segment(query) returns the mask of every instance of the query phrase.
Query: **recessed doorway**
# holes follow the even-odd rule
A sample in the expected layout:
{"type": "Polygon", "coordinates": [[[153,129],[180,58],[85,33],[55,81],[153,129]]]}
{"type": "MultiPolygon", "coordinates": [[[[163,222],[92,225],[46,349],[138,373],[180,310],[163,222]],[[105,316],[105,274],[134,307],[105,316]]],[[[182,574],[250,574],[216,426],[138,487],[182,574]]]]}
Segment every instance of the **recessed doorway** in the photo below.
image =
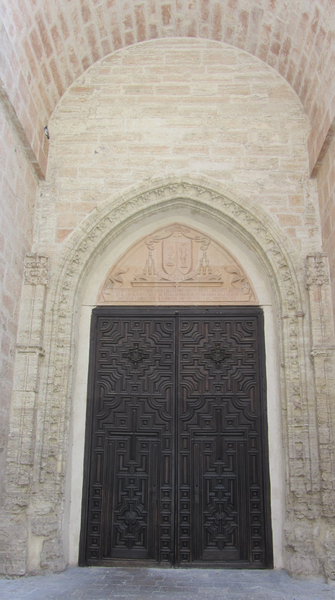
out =
{"type": "Polygon", "coordinates": [[[80,561],[81,565],[115,565],[123,563],[156,565],[272,568],[272,546],[267,436],[263,311],[258,307],[158,308],[120,308],[104,307],[93,309],[91,335],[80,561]]]}

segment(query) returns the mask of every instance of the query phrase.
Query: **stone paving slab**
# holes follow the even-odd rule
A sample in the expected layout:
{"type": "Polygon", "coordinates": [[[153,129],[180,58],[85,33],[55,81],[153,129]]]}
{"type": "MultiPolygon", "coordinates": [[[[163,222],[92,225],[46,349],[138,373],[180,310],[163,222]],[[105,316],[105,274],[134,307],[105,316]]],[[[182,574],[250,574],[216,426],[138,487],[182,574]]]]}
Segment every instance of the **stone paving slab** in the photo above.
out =
{"type": "Polygon", "coordinates": [[[195,569],[118,568],[84,568],[72,567],[61,573],[7,580],[0,579],[0,600],[176,600],[335,600],[335,587],[316,581],[303,581],[290,578],[285,571],[257,571],[235,570],[195,569]]]}

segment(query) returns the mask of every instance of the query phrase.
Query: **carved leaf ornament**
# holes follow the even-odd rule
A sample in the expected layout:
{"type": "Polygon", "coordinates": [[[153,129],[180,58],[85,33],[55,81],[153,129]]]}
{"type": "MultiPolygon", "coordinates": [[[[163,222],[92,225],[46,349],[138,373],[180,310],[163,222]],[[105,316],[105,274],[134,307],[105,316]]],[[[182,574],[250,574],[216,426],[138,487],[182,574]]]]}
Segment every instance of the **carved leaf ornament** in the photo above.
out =
{"type": "Polygon", "coordinates": [[[36,253],[29,253],[25,255],[24,272],[24,283],[29,285],[47,285],[48,281],[48,257],[45,255],[39,255],[36,253]]]}

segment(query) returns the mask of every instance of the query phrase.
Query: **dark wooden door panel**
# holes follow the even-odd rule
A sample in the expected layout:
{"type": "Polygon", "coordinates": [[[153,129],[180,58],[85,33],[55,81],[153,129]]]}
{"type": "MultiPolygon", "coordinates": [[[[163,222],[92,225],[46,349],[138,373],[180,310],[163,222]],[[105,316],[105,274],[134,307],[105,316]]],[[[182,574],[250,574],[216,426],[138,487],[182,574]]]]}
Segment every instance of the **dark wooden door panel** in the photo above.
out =
{"type": "Polygon", "coordinates": [[[89,467],[86,482],[89,491],[88,528],[86,555],[86,564],[106,564],[113,559],[149,559],[163,562],[173,560],[174,542],[173,538],[174,462],[171,457],[174,451],[175,369],[175,318],[156,318],[116,317],[107,315],[96,317],[93,330],[87,435],[91,449],[85,460],[89,467]]]}
{"type": "Polygon", "coordinates": [[[201,560],[215,562],[235,562],[246,558],[244,545],[243,524],[246,512],[241,488],[238,484],[238,469],[244,466],[245,445],[234,439],[225,440],[223,444],[221,438],[206,436],[205,438],[194,441],[194,469],[196,485],[200,489],[199,499],[195,498],[194,517],[198,530],[192,541],[194,560],[201,560]],[[236,455],[240,452],[240,466],[236,465],[236,455]]]}
{"type": "Polygon", "coordinates": [[[262,468],[261,441],[262,427],[261,416],[260,339],[257,316],[239,317],[193,316],[179,318],[179,347],[178,351],[179,373],[178,431],[180,443],[179,493],[179,550],[178,563],[183,564],[205,561],[216,562],[244,562],[262,567],[266,565],[262,468]]]}
{"type": "Polygon", "coordinates": [[[179,375],[178,429],[180,442],[179,494],[179,549],[178,563],[183,564],[205,561],[228,563],[244,562],[262,567],[266,566],[262,466],[262,444],[261,399],[262,395],[260,334],[258,330],[258,316],[233,317],[207,316],[179,317],[178,371],[179,375]]]}
{"type": "Polygon", "coordinates": [[[141,436],[135,435],[131,436],[123,435],[117,436],[113,430],[109,435],[105,469],[107,478],[111,471],[111,477],[106,492],[103,528],[105,530],[103,554],[104,558],[130,558],[145,559],[157,556],[156,522],[158,517],[157,512],[157,495],[156,488],[159,484],[158,458],[161,454],[159,442],[154,434],[151,439],[145,435],[141,436]]]}
{"type": "Polygon", "coordinates": [[[213,309],[114,309],[100,308],[93,310],[87,422],[84,491],[80,564],[97,565],[112,564],[116,561],[152,561],[160,564],[268,567],[272,560],[264,380],[264,364],[262,314],[259,309],[213,309]]]}

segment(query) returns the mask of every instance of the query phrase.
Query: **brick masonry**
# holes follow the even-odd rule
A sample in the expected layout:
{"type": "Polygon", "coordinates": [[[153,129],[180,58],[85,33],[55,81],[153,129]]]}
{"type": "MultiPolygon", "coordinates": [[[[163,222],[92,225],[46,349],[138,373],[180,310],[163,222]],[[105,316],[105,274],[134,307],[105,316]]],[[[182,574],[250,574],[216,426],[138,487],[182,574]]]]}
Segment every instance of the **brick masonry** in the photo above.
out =
{"type": "Polygon", "coordinates": [[[50,0],[21,0],[17,7],[3,2],[1,9],[3,59],[0,63],[0,77],[24,130],[42,174],[46,172],[47,151],[43,130],[58,101],[70,84],[92,64],[115,50],[150,39],[172,37],[204,38],[226,42],[249,52],[267,63],[283,76],[297,93],[310,119],[312,127],[309,143],[311,171],[314,166],[335,113],[334,92],[330,82],[334,77],[334,64],[333,35],[335,14],[332,0],[315,0],[306,4],[306,0],[297,0],[293,2],[260,0],[252,2],[248,0],[191,0],[107,0],[96,2],[85,0],[74,0],[70,3],[54,3],[50,0]]]}

